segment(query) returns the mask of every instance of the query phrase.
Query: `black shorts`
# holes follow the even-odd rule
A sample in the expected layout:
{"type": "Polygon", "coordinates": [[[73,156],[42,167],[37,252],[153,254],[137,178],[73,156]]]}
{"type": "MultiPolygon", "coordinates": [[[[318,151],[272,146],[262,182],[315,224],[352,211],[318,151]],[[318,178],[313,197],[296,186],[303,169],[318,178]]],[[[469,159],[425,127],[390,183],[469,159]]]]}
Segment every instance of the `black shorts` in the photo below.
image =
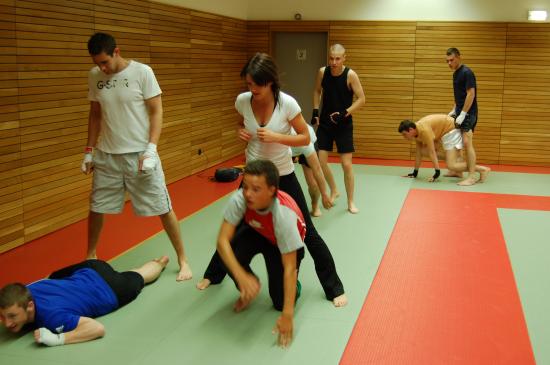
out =
{"type": "Polygon", "coordinates": [[[310,167],[307,161],[307,159],[304,154],[302,154],[298,156],[298,163],[304,166],[309,168],[310,167]]]}
{"type": "Polygon", "coordinates": [[[456,128],[459,128],[462,132],[466,132],[470,131],[474,132],[477,122],[477,115],[472,115],[468,114],[461,125],[456,128]]]}
{"type": "Polygon", "coordinates": [[[51,279],[60,279],[71,276],[75,271],[84,268],[90,268],[97,272],[105,281],[114,292],[118,300],[119,308],[133,301],[139,294],[144,286],[144,280],[142,276],[136,272],[132,271],[120,272],[115,271],[109,264],[104,261],[95,259],[91,259],[59,270],[53,273],[48,277],[51,279]]]}
{"type": "Polygon", "coordinates": [[[319,150],[329,151],[333,151],[333,144],[336,143],[338,154],[355,152],[353,141],[353,126],[352,119],[348,118],[343,122],[337,125],[329,121],[321,121],[317,130],[317,144],[319,150]]]}

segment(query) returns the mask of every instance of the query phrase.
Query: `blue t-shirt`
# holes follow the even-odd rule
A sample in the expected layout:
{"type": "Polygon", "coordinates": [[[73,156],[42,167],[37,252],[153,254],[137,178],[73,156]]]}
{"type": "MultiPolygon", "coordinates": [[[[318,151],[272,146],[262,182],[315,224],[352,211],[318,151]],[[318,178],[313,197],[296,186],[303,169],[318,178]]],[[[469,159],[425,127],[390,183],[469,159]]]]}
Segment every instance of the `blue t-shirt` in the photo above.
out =
{"type": "Polygon", "coordinates": [[[55,333],[61,333],[71,331],[75,329],[81,316],[94,318],[112,312],[118,308],[118,301],[114,292],[100,275],[92,269],[84,268],[76,271],[69,277],[61,279],[46,279],[35,282],[27,286],[32,295],[36,310],[35,321],[36,328],[45,327],[55,333]]]}
{"type": "Polygon", "coordinates": [[[467,114],[477,117],[478,113],[477,106],[477,92],[476,79],[474,74],[472,70],[465,65],[461,65],[453,74],[453,85],[456,108],[455,113],[460,114],[463,108],[467,94],[467,90],[472,88],[476,89],[476,94],[474,98],[473,102],[467,114]]]}

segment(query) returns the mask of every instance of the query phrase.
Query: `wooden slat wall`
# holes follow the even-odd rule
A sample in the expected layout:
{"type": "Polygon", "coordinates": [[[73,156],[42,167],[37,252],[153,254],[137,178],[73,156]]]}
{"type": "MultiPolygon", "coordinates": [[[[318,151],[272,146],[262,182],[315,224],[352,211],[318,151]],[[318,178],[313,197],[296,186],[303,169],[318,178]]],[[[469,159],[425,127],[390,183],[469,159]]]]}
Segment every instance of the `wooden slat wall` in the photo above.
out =
{"type": "Polygon", "coordinates": [[[446,48],[455,47],[459,49],[462,55],[462,61],[472,69],[476,75],[478,99],[479,119],[475,132],[474,146],[480,162],[491,163],[499,163],[500,132],[501,122],[504,75],[504,66],[506,51],[506,24],[500,23],[462,23],[418,22],[416,32],[414,109],[413,117],[415,120],[427,114],[438,113],[448,113],[454,104],[452,84],[452,72],[445,62],[446,48]]]}
{"type": "Polygon", "coordinates": [[[243,81],[240,77],[240,72],[247,59],[247,34],[246,21],[224,18],[222,21],[222,35],[224,40],[222,48],[223,55],[222,60],[222,93],[219,100],[220,102],[221,116],[220,120],[221,126],[222,145],[220,158],[224,160],[237,155],[243,153],[245,147],[245,143],[240,143],[236,136],[237,125],[243,120],[234,108],[235,97],[244,90],[244,86],[243,81]]]}
{"type": "Polygon", "coordinates": [[[330,25],[329,44],[340,43],[346,48],[346,64],[357,72],[363,85],[366,98],[366,104],[359,112],[354,115],[354,128],[356,156],[367,156],[373,158],[390,158],[405,159],[409,157],[409,146],[397,138],[396,121],[411,117],[413,105],[414,58],[415,50],[415,22],[335,22],[330,25]]]}
{"type": "Polygon", "coordinates": [[[87,215],[90,178],[80,174],[79,169],[87,134],[87,73],[92,65],[86,49],[86,40],[96,30],[108,31],[117,38],[124,57],[150,64],[154,69],[164,93],[165,124],[159,147],[168,181],[174,181],[243,152],[243,145],[235,136],[235,127],[239,120],[233,106],[235,96],[245,88],[238,72],[248,57],[257,51],[270,52],[272,31],[328,31],[330,43],[341,42],[348,50],[348,64],[360,74],[367,97],[367,105],[355,116],[357,156],[411,159],[412,146],[404,142],[396,131],[397,123],[404,118],[417,118],[429,113],[447,113],[452,105],[452,74],[444,60],[446,47],[455,46],[462,50],[465,63],[473,68],[478,78],[480,121],[476,134],[476,147],[480,162],[504,163],[526,165],[549,165],[550,135],[547,131],[550,77],[547,69],[550,62],[550,29],[548,24],[419,22],[251,22],[140,0],[0,0],[0,109],[0,253],[83,218],[87,215]]]}
{"type": "Polygon", "coordinates": [[[151,65],[162,88],[163,93],[162,97],[164,114],[163,119],[162,143],[159,148],[167,181],[174,181],[180,176],[186,176],[190,174],[191,170],[191,121],[189,117],[191,109],[191,97],[189,91],[191,87],[190,67],[189,65],[191,44],[190,39],[190,31],[191,27],[189,10],[153,3],[150,10],[151,48],[151,65]],[[188,133],[182,133],[183,129],[188,133]]]}
{"type": "Polygon", "coordinates": [[[500,162],[510,164],[550,165],[550,24],[508,24],[505,81],[504,82],[503,111],[500,144],[500,162]]]}
{"type": "Polygon", "coordinates": [[[17,50],[15,24],[15,0],[0,0],[0,130],[0,247],[12,248],[23,243],[23,209],[21,175],[21,163],[20,124],[18,118],[19,107],[18,102],[18,88],[16,54],[17,50]]]}
{"type": "Polygon", "coordinates": [[[87,51],[86,42],[94,31],[104,31],[114,35],[124,57],[149,64],[153,67],[163,91],[164,125],[159,147],[168,183],[177,180],[242,153],[244,146],[236,137],[235,131],[238,119],[233,107],[234,97],[245,88],[237,72],[246,60],[246,21],[140,0],[0,0],[0,109],[0,253],[86,217],[91,180],[80,172],[83,148],[86,144],[89,103],[87,99],[87,73],[93,65],[87,51]]]}
{"type": "MultiPolygon", "coordinates": [[[[550,73],[546,70],[550,64],[550,28],[549,24],[470,22],[370,22],[329,22],[328,28],[330,43],[341,42],[347,49],[347,64],[359,73],[366,95],[366,105],[355,117],[356,157],[413,159],[414,144],[407,145],[396,132],[399,120],[406,118],[417,119],[429,113],[448,113],[453,106],[452,73],[445,62],[445,49],[455,46],[461,50],[464,62],[475,71],[478,84],[478,101],[480,116],[475,135],[475,144],[479,162],[524,165],[550,165],[549,101],[550,73]]],[[[315,22],[290,22],[249,21],[247,25],[248,54],[270,51],[271,33],[275,31],[324,31],[325,23],[321,26],[315,22]]]]}
{"type": "Polygon", "coordinates": [[[19,116],[21,131],[21,158],[23,193],[24,227],[24,240],[28,241],[83,218],[87,211],[87,193],[90,183],[79,171],[82,150],[87,134],[86,122],[89,105],[86,99],[89,58],[84,45],[93,29],[93,0],[85,1],[42,0],[25,1],[17,0],[16,5],[17,55],[17,72],[19,83],[19,116]]]}

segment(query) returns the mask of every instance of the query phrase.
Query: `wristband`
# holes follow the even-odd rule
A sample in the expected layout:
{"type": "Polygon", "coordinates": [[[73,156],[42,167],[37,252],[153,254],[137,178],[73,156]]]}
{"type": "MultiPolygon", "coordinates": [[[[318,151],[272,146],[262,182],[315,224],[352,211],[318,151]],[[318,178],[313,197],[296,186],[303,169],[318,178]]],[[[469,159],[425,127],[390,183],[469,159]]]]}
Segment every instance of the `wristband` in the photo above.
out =
{"type": "Polygon", "coordinates": [[[317,124],[317,119],[319,116],[319,110],[320,109],[317,108],[313,109],[311,121],[310,123],[312,126],[317,124]]]}
{"type": "Polygon", "coordinates": [[[86,147],[85,148],[85,153],[92,153],[93,151],[93,147],[89,146],[88,146],[86,147]]]}
{"type": "Polygon", "coordinates": [[[433,180],[436,180],[440,175],[440,169],[435,169],[435,172],[433,176],[433,180]]]}

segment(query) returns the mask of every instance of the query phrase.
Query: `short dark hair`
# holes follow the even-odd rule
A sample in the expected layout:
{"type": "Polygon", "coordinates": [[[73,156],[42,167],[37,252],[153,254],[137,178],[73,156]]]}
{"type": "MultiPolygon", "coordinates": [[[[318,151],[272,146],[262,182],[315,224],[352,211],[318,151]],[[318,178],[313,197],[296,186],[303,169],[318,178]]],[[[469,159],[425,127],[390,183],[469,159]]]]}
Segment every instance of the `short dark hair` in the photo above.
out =
{"type": "Polygon", "coordinates": [[[254,160],[247,163],[244,168],[244,174],[256,176],[265,176],[266,183],[270,187],[274,186],[277,190],[279,186],[279,173],[277,168],[274,163],[268,160],[254,160]]]}
{"type": "Polygon", "coordinates": [[[88,42],[88,50],[90,55],[95,56],[100,54],[103,52],[109,56],[113,56],[114,51],[117,46],[114,37],[106,33],[98,32],[91,36],[88,42]]]}
{"type": "Polygon", "coordinates": [[[10,307],[15,304],[21,307],[26,308],[29,302],[32,300],[32,296],[30,290],[24,285],[20,283],[14,283],[4,286],[0,291],[0,308],[4,309],[10,307]]]}
{"type": "Polygon", "coordinates": [[[269,55],[265,53],[257,53],[250,58],[242,69],[240,75],[244,79],[248,74],[257,85],[264,86],[270,82],[272,83],[271,88],[275,101],[275,105],[277,105],[279,98],[279,94],[281,86],[280,84],[278,68],[273,58],[269,55]]]}
{"type": "Polygon", "coordinates": [[[401,121],[398,128],[398,132],[401,133],[404,131],[409,131],[410,128],[416,129],[416,125],[413,121],[409,120],[405,120],[401,121]]]}
{"type": "Polygon", "coordinates": [[[446,54],[448,56],[455,55],[459,57],[460,57],[460,52],[457,48],[453,47],[447,49],[446,54]]]}

